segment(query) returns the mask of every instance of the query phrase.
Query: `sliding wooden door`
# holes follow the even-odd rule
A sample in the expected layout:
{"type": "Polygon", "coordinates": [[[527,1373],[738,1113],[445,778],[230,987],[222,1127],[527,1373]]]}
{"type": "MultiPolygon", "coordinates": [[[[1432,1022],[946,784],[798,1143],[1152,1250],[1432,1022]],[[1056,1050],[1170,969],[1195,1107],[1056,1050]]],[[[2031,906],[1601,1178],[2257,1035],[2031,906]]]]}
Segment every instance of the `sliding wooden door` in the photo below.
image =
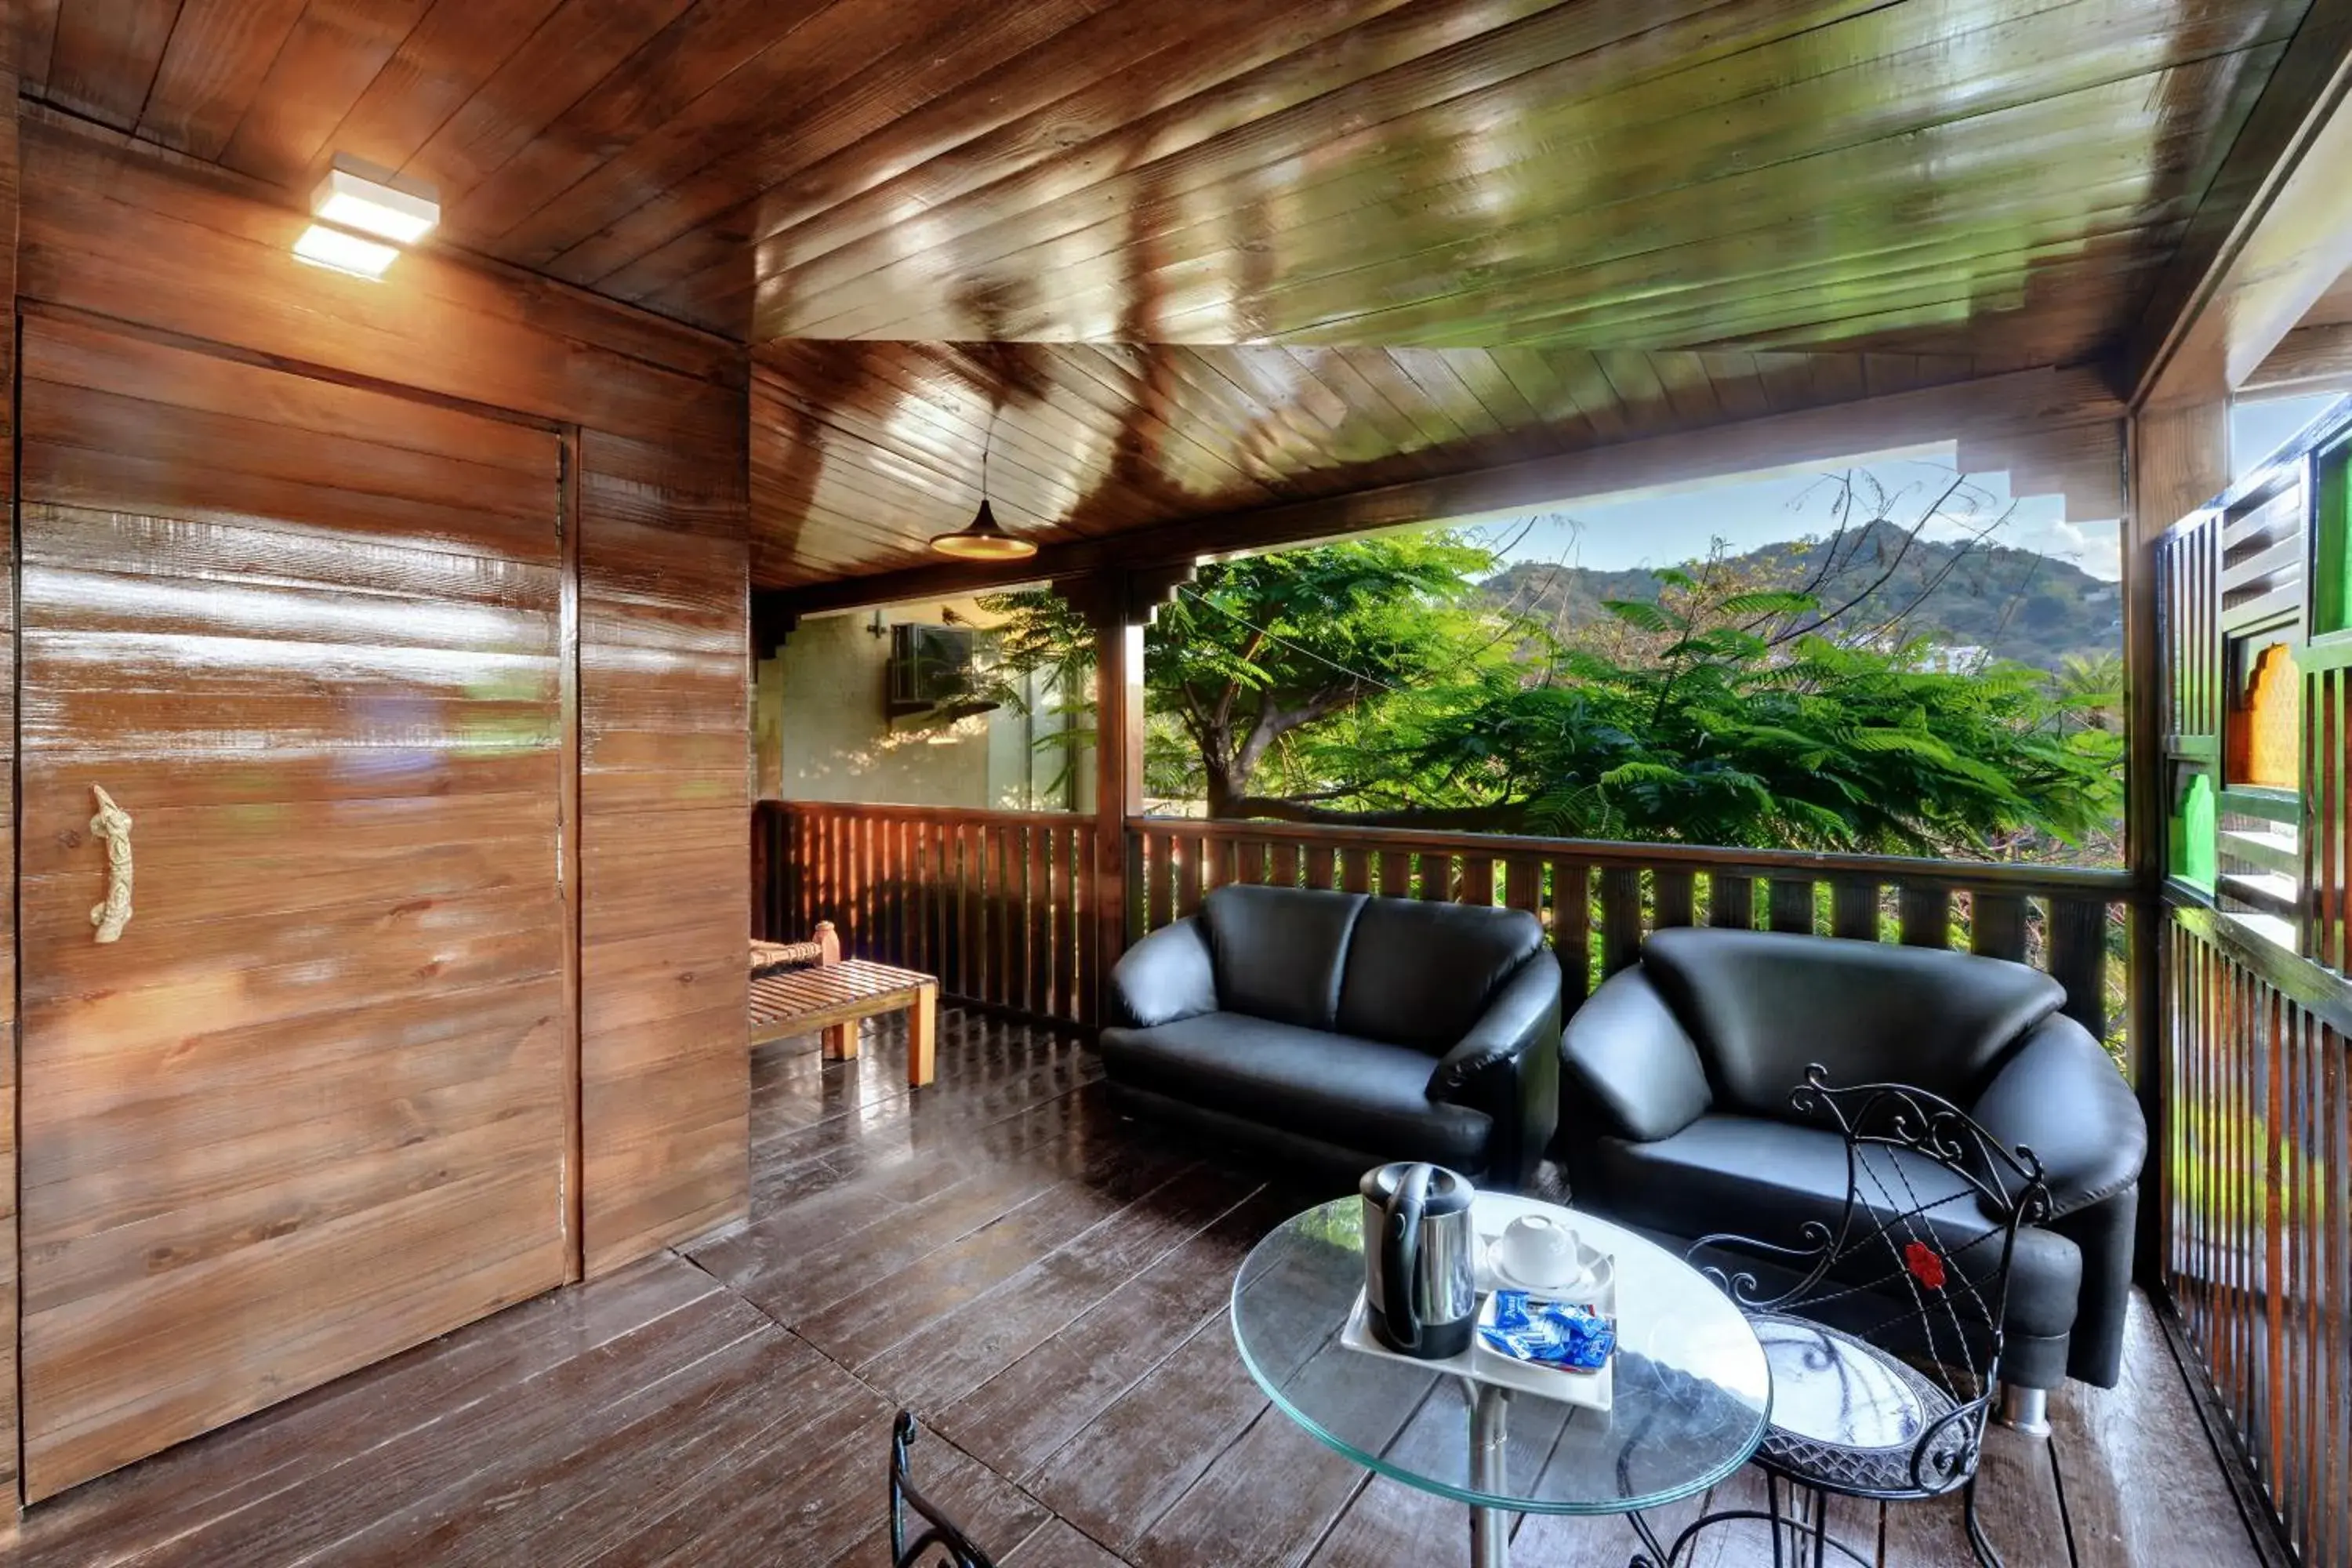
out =
{"type": "Polygon", "coordinates": [[[22,363],[22,1364],[26,1493],[40,1498],[560,1283],[568,1266],[569,1006],[560,815],[565,752],[562,442],[554,434],[65,321],[27,319],[22,363]],[[103,942],[111,845],[92,825],[100,789],[129,817],[129,920],[103,942]]]}

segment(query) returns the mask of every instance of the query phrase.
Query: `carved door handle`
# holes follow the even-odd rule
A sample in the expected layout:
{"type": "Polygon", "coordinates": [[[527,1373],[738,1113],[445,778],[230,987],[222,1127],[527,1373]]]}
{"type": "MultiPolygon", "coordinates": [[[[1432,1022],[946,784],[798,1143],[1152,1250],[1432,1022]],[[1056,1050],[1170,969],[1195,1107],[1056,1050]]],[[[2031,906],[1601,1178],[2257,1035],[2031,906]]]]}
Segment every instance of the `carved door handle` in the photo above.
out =
{"type": "Polygon", "coordinates": [[[91,785],[98,808],[89,824],[92,834],[105,840],[108,847],[108,885],[104,900],[93,908],[90,917],[97,943],[111,943],[120,939],[131,916],[133,862],[131,835],[133,818],[121,808],[101,786],[91,785]]]}

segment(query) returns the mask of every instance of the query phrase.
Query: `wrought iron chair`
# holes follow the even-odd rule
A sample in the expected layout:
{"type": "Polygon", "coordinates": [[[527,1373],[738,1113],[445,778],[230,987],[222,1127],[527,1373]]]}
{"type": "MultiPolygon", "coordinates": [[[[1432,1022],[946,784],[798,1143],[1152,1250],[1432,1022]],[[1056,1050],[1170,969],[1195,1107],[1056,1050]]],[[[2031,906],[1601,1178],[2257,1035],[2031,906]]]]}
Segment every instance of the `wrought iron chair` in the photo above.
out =
{"type": "Polygon", "coordinates": [[[995,1568],[991,1559],[964,1535],[961,1529],[922,1495],[908,1474],[908,1451],[919,1432],[912,1412],[901,1409],[893,1425],[889,1474],[890,1543],[894,1568],[995,1568]],[[923,1529],[909,1542],[906,1533],[906,1511],[910,1506],[923,1529]]]}
{"type": "MultiPolygon", "coordinates": [[[[2043,1217],[2049,1203],[2042,1164],[2029,1149],[2006,1149],[1966,1113],[1933,1094],[1896,1084],[1832,1087],[1816,1064],[1790,1099],[1794,1110],[1842,1132],[1848,1166],[1843,1211],[1795,1225],[1796,1246],[1722,1233],[1699,1238],[1685,1256],[1742,1307],[1765,1346],[1773,1374],[1772,1421],[1753,1461],[1766,1473],[1767,1508],[1712,1512],[1685,1528],[1664,1556],[1670,1568],[1706,1530],[1738,1519],[1769,1524],[1776,1568],[1784,1563],[1784,1540],[1792,1540],[1796,1560],[1822,1567],[1832,1550],[1865,1565],[1877,1559],[1827,1536],[1824,1494],[1899,1502],[1962,1493],[1969,1544],[1983,1568],[2002,1568],[1977,1513],[1974,1487],[1983,1434],[1997,1387],[2010,1270],[2021,1227],[2043,1217]],[[1790,1506],[1811,1492],[1812,1525],[1781,1509],[1782,1483],[1791,1488],[1790,1506]]],[[[1650,1556],[1636,1556],[1636,1568],[1654,1568],[1650,1556]]]]}

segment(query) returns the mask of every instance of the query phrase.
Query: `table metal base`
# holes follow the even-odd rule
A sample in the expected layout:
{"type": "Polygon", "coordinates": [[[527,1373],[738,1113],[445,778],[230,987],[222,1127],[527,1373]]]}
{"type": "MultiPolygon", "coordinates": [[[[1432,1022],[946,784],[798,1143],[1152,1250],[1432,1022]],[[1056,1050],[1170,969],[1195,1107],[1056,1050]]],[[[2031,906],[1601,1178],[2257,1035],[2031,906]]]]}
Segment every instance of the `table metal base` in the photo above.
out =
{"type": "MultiPolygon", "coordinates": [[[[1490,1495],[1504,1495],[1507,1490],[1507,1388],[1464,1378],[1469,1406],[1469,1481],[1474,1489],[1490,1495]]],[[[1511,1512],[1500,1509],[1475,1507],[1470,1510],[1471,1559],[1473,1568],[1508,1568],[1511,1512]]]]}

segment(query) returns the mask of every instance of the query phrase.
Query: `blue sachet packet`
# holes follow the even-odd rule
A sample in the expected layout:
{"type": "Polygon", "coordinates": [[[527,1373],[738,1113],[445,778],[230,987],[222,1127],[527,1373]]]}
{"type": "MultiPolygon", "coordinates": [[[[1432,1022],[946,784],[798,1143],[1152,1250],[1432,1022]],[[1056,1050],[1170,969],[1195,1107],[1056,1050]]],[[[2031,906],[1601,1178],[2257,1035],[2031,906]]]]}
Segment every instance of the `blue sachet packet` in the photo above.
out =
{"type": "Polygon", "coordinates": [[[1609,1321],[1573,1304],[1532,1299],[1524,1290],[1496,1291],[1493,1322],[1480,1324],[1480,1335],[1492,1349],[1517,1359],[1569,1370],[1595,1371],[1605,1365],[1615,1347],[1615,1329],[1609,1321]]]}

